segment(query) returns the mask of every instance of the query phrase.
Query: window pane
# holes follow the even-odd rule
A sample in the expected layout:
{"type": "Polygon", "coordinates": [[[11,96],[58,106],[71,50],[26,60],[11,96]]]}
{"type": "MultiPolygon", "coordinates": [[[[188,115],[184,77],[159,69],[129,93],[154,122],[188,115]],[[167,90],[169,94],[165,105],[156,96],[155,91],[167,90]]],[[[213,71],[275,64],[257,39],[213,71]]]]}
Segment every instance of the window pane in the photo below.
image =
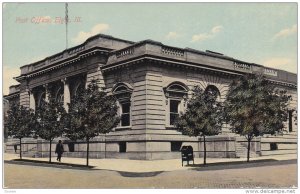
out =
{"type": "Polygon", "coordinates": [[[126,142],[119,142],[119,152],[124,153],[122,152],[126,152],[126,142]]]}
{"type": "Polygon", "coordinates": [[[122,113],[130,113],[130,103],[125,103],[127,104],[122,104],[122,113]]]}
{"type": "Polygon", "coordinates": [[[178,109],[179,101],[174,100],[170,100],[170,112],[174,113],[178,113],[178,109]]]}
{"type": "Polygon", "coordinates": [[[175,120],[178,118],[179,114],[177,113],[170,113],[170,125],[174,125],[175,120]]]}
{"type": "Polygon", "coordinates": [[[176,142],[171,142],[171,151],[180,151],[181,145],[182,147],[182,142],[180,142],[174,141],[176,142]]]}
{"type": "Polygon", "coordinates": [[[121,121],[121,126],[130,126],[130,114],[122,114],[121,121]]]}

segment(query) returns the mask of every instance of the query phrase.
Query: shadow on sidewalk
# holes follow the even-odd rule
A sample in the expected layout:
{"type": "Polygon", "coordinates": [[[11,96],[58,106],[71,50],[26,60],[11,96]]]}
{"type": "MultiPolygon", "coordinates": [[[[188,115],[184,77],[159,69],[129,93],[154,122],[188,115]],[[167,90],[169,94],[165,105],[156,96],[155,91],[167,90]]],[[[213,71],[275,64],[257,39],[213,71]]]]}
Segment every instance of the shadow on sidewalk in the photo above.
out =
{"type": "Polygon", "coordinates": [[[129,172],[121,171],[117,171],[121,176],[126,177],[136,178],[145,177],[153,177],[158,175],[166,171],[161,171],[145,172],[129,172]]]}
{"type": "Polygon", "coordinates": [[[271,166],[283,165],[292,164],[297,164],[297,159],[285,160],[281,160],[281,161],[273,159],[266,159],[264,160],[255,160],[248,162],[244,161],[224,162],[213,163],[209,163],[205,165],[201,164],[195,164],[185,165],[188,167],[194,167],[189,170],[203,171],[216,170],[235,169],[252,168],[256,167],[271,166]]]}
{"type": "Polygon", "coordinates": [[[72,169],[85,170],[89,170],[95,168],[95,166],[88,166],[79,164],[75,164],[59,162],[52,162],[50,163],[47,161],[32,160],[28,159],[12,159],[14,160],[4,161],[4,163],[10,164],[27,165],[34,166],[51,167],[67,169],[72,169]]]}

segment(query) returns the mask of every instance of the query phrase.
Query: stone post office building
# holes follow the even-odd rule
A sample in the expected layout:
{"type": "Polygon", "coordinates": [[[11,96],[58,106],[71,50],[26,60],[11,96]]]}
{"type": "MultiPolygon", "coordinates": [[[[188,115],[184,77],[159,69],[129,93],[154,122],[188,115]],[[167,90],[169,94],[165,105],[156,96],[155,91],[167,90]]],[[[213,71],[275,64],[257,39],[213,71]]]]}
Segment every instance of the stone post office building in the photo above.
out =
{"type": "MultiPolygon", "coordinates": [[[[47,101],[47,93],[54,95],[57,101],[63,102],[66,108],[78,89],[85,86],[93,79],[99,79],[101,87],[106,87],[109,92],[118,98],[119,113],[122,117],[120,124],[113,132],[92,139],[90,149],[90,156],[96,158],[123,158],[148,160],[159,159],[180,158],[180,146],[185,145],[193,145],[195,157],[201,157],[203,153],[203,146],[201,138],[185,136],[175,130],[173,125],[174,119],[178,114],[186,109],[187,101],[191,95],[191,89],[196,85],[200,85],[204,89],[216,90],[219,95],[218,100],[224,101],[231,81],[246,73],[263,73],[271,83],[280,88],[286,89],[293,99],[289,108],[289,118],[286,124],[286,131],[284,135],[256,138],[252,143],[251,156],[274,154],[296,153],[297,129],[294,117],[297,110],[297,75],[289,72],[239,60],[211,51],[201,51],[188,48],[179,48],[165,45],[159,42],[148,40],[134,42],[100,34],[88,39],[82,44],[48,57],[43,60],[30,64],[21,67],[21,75],[15,78],[20,84],[10,87],[10,94],[4,97],[11,102],[16,100],[22,105],[35,109],[47,101]]],[[[224,125],[221,134],[207,138],[208,157],[244,157],[246,153],[246,140],[230,132],[228,126],[224,125]]],[[[25,139],[23,147],[24,153],[33,156],[48,156],[49,143],[41,139],[25,139]]],[[[65,138],[64,143],[67,156],[78,157],[85,157],[86,145],[84,141],[71,142],[65,138]]],[[[6,148],[8,152],[12,150],[13,141],[8,141],[6,148]]]]}

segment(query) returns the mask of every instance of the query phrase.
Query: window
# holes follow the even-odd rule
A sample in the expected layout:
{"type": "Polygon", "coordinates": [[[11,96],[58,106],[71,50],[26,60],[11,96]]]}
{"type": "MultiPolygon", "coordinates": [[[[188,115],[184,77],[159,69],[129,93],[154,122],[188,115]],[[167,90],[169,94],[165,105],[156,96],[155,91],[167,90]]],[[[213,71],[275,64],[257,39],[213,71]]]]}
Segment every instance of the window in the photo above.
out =
{"type": "Polygon", "coordinates": [[[44,107],[46,102],[45,101],[46,97],[46,93],[44,91],[39,97],[38,101],[37,102],[37,107],[42,108],[40,107],[44,107]]]}
{"type": "Polygon", "coordinates": [[[179,116],[179,111],[184,111],[184,108],[186,103],[188,91],[188,87],[184,84],[180,82],[172,82],[172,83],[167,86],[168,87],[164,87],[164,90],[166,98],[166,105],[169,107],[166,107],[168,111],[167,116],[166,114],[167,120],[167,125],[174,125],[176,120],[179,116]]]}
{"type": "Polygon", "coordinates": [[[69,152],[74,152],[75,148],[74,150],[74,142],[69,142],[68,144],[69,152]]]}
{"type": "Polygon", "coordinates": [[[270,143],[270,150],[278,150],[278,146],[277,143],[270,143]]]}
{"type": "Polygon", "coordinates": [[[214,95],[216,101],[220,101],[220,95],[221,97],[219,89],[215,86],[214,85],[210,85],[206,87],[205,92],[210,93],[212,95],[214,95]]]}
{"type": "Polygon", "coordinates": [[[114,95],[118,100],[120,107],[120,115],[121,117],[120,126],[130,126],[131,122],[130,122],[131,96],[133,90],[131,86],[129,84],[123,83],[119,83],[115,85],[112,90],[114,95]]]}
{"type": "Polygon", "coordinates": [[[289,110],[288,113],[288,124],[289,132],[292,132],[293,130],[293,110],[289,110]]]}
{"type": "Polygon", "coordinates": [[[179,116],[179,112],[178,108],[180,103],[180,101],[176,100],[170,100],[170,125],[174,125],[175,121],[178,117],[179,116]]]}
{"type": "Polygon", "coordinates": [[[119,152],[122,153],[126,152],[126,142],[119,142],[119,152]]]}
{"type": "Polygon", "coordinates": [[[181,151],[180,148],[181,150],[182,142],[176,141],[175,141],[173,142],[171,142],[171,151],[181,151]]]}
{"type": "Polygon", "coordinates": [[[127,103],[125,103],[121,104],[122,109],[121,120],[121,126],[130,126],[130,109],[131,103],[129,102],[127,103]]]}

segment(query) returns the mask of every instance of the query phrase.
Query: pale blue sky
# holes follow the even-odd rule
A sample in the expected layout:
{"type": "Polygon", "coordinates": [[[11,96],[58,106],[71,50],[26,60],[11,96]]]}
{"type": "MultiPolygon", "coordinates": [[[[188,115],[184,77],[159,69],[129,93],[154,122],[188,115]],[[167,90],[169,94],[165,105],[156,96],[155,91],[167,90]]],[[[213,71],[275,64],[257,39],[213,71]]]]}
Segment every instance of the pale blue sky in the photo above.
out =
{"type": "MultiPolygon", "coordinates": [[[[69,46],[74,46],[82,42],[89,36],[99,32],[120,38],[135,41],[151,39],[170,45],[184,48],[188,47],[200,50],[212,50],[239,59],[285,70],[297,73],[297,3],[292,3],[69,3],[69,18],[81,17],[81,23],[69,23],[69,46]]],[[[4,94],[7,93],[8,85],[17,83],[10,78],[17,75],[19,67],[59,52],[65,49],[65,24],[54,24],[55,17],[64,17],[65,11],[64,3],[5,3],[3,7],[3,64],[4,68],[3,85],[4,94]],[[41,17],[45,20],[50,19],[52,23],[33,24],[32,17],[41,17]]]]}

